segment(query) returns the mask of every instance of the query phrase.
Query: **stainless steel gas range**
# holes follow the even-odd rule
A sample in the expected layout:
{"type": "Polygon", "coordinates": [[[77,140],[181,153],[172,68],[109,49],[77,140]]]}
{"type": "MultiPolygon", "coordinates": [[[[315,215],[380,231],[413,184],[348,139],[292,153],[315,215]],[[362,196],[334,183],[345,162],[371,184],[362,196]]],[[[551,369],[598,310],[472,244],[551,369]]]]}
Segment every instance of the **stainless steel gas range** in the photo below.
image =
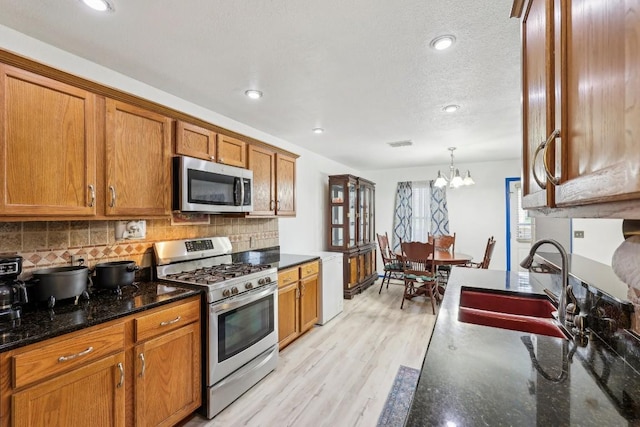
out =
{"type": "Polygon", "coordinates": [[[277,269],[269,266],[232,262],[230,239],[223,237],[203,238],[154,243],[157,279],[200,288],[206,290],[205,307],[203,321],[203,359],[205,367],[203,380],[204,392],[202,413],[211,419],[261,379],[276,368],[278,359],[277,292],[277,269]]]}

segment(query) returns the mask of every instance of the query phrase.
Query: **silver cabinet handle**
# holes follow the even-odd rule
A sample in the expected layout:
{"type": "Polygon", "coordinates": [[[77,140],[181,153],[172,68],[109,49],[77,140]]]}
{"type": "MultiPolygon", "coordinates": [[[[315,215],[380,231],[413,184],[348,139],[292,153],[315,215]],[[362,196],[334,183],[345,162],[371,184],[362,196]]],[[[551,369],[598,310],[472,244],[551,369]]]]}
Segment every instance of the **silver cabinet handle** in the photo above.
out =
{"type": "Polygon", "coordinates": [[[143,353],[140,353],[139,356],[140,359],[142,364],[141,371],[139,376],[142,377],[143,377],[146,369],[146,364],[145,360],[144,355],[143,353]]]}
{"type": "Polygon", "coordinates": [[[61,356],[58,358],[58,362],[63,362],[77,358],[88,354],[93,351],[93,347],[91,346],[85,350],[81,352],[67,356],[61,356]]]}
{"type": "Polygon", "coordinates": [[[160,323],[160,326],[165,326],[169,325],[174,324],[181,320],[181,316],[177,316],[175,319],[167,321],[164,321],[160,323]]]}
{"type": "Polygon", "coordinates": [[[94,185],[89,184],[88,187],[90,195],[90,198],[89,207],[93,207],[95,203],[96,197],[95,189],[94,185]]]}
{"type": "Polygon", "coordinates": [[[541,151],[543,154],[543,165],[548,181],[555,185],[559,184],[559,180],[550,174],[547,162],[546,157],[547,150],[550,144],[560,135],[560,131],[556,129],[550,135],[547,140],[540,143],[536,150],[534,154],[532,165],[532,170],[534,179],[540,188],[545,189],[547,182],[542,182],[536,173],[535,166],[538,155],[541,151]]]}
{"type": "Polygon", "coordinates": [[[215,161],[215,156],[210,156],[210,160],[215,161]]]}
{"type": "Polygon", "coordinates": [[[111,200],[109,205],[110,207],[114,207],[116,203],[116,191],[114,187],[115,186],[109,186],[109,189],[111,193],[111,200]]]}
{"type": "Polygon", "coordinates": [[[278,200],[276,200],[276,210],[280,210],[280,201],[278,200]]]}
{"type": "Polygon", "coordinates": [[[275,200],[270,200],[269,209],[270,210],[274,210],[275,208],[275,200]]]}
{"type": "Polygon", "coordinates": [[[218,158],[218,162],[221,163],[225,162],[224,161],[223,158],[218,158]]]}
{"type": "Polygon", "coordinates": [[[124,382],[124,368],[122,363],[121,362],[117,364],[117,366],[120,372],[120,379],[118,385],[117,383],[117,388],[123,387],[122,386],[124,382]]]}

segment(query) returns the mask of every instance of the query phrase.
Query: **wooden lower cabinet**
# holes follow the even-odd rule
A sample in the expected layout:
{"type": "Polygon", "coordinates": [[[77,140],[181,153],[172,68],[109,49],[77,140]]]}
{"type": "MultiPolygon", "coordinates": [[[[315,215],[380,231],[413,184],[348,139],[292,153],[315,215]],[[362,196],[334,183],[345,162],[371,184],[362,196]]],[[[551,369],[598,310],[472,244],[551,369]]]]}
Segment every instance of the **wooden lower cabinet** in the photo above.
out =
{"type": "Polygon", "coordinates": [[[319,262],[315,261],[279,272],[278,281],[279,290],[278,301],[278,318],[279,348],[281,349],[312,328],[318,320],[319,262]]]}
{"type": "Polygon", "coordinates": [[[200,331],[199,324],[193,323],[145,342],[135,347],[136,378],[135,389],[136,426],[171,426],[187,416],[200,405],[201,394],[200,363],[194,363],[199,360],[200,346],[200,331]]]}
{"type": "Polygon", "coordinates": [[[149,426],[174,425],[195,411],[201,404],[200,296],[196,296],[123,318],[9,351],[0,354],[0,426],[122,426],[126,425],[149,426]]]}
{"type": "Polygon", "coordinates": [[[11,401],[13,426],[29,427],[42,426],[125,426],[124,352],[120,352],[54,378],[34,385],[14,394],[11,401]]]}
{"type": "Polygon", "coordinates": [[[377,273],[375,264],[376,260],[376,252],[375,245],[370,244],[349,252],[344,252],[344,288],[343,290],[344,298],[350,299],[356,294],[360,293],[374,283],[377,278],[377,273]]]}

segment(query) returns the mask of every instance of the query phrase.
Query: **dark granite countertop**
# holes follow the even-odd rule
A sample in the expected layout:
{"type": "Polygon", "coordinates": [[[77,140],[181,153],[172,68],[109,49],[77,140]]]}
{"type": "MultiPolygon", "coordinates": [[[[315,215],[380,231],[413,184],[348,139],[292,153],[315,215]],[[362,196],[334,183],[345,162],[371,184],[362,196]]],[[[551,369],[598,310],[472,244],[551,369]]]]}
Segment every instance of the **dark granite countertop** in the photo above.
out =
{"type": "Polygon", "coordinates": [[[472,269],[454,267],[447,288],[429,344],[406,425],[411,426],[447,426],[496,425],[513,426],[568,425],[620,426],[635,425],[640,419],[640,376],[637,364],[625,363],[625,359],[591,334],[587,346],[578,346],[576,341],[465,323],[458,321],[458,309],[461,287],[485,288],[527,294],[541,294],[546,287],[558,294],[559,287],[556,275],[472,269]]]}
{"type": "Polygon", "coordinates": [[[0,352],[20,347],[71,332],[123,317],[195,295],[201,294],[199,290],[189,289],[157,282],[138,283],[138,290],[131,286],[123,288],[121,296],[115,295],[111,290],[101,289],[91,291],[89,301],[79,298],[76,305],[73,300],[57,301],[52,311],[47,308],[46,303],[38,304],[30,304],[24,307],[21,320],[13,322],[0,322],[0,352]]]}
{"type": "Polygon", "coordinates": [[[249,251],[233,254],[233,262],[246,262],[254,264],[268,264],[281,270],[300,265],[316,260],[320,259],[320,256],[316,255],[284,254],[279,252],[279,247],[263,250],[249,251]]]}

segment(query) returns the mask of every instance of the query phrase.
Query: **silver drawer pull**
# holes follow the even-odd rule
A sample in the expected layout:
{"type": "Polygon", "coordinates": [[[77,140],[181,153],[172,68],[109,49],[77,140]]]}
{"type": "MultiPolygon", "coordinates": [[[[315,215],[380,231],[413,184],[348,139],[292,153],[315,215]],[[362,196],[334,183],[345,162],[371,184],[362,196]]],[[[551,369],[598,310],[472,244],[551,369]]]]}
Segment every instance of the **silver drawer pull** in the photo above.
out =
{"type": "Polygon", "coordinates": [[[88,354],[93,351],[93,347],[90,346],[85,350],[76,354],[71,355],[67,356],[61,356],[58,358],[58,362],[63,362],[77,358],[88,354]]]}
{"type": "Polygon", "coordinates": [[[181,316],[177,316],[175,319],[168,321],[164,321],[160,323],[160,326],[165,326],[169,325],[174,324],[181,320],[181,316]]]}
{"type": "Polygon", "coordinates": [[[142,365],[141,366],[141,371],[139,375],[141,377],[143,377],[145,373],[146,367],[146,362],[143,353],[140,353],[139,356],[142,365]]]}
{"type": "Polygon", "coordinates": [[[118,384],[117,383],[117,388],[123,387],[122,386],[124,382],[124,368],[122,363],[121,362],[117,364],[117,366],[120,372],[120,380],[118,384]]]}

